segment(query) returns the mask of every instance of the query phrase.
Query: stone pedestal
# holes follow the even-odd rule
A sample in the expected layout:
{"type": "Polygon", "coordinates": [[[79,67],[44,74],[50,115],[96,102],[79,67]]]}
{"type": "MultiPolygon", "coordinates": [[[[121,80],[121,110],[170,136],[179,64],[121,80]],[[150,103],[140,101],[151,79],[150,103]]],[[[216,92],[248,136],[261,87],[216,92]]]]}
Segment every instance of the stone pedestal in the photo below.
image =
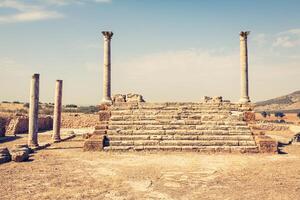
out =
{"type": "Polygon", "coordinates": [[[39,101],[39,74],[34,74],[32,77],[31,81],[30,94],[29,116],[29,123],[28,144],[30,146],[38,146],[38,121],[39,101]]]}
{"type": "Polygon", "coordinates": [[[61,120],[62,102],[62,85],[63,81],[62,80],[58,80],[56,81],[55,96],[54,115],[53,133],[53,134],[52,138],[54,142],[59,142],[61,139],[60,134],[61,120]]]}
{"type": "Polygon", "coordinates": [[[105,140],[108,128],[108,122],[110,119],[111,114],[109,108],[109,106],[105,105],[101,104],[103,105],[99,108],[101,109],[99,112],[99,123],[95,128],[94,132],[88,136],[84,143],[83,150],[86,151],[99,151],[103,150],[105,144],[105,140]]]}
{"type": "Polygon", "coordinates": [[[241,74],[241,96],[239,102],[242,103],[246,103],[250,102],[249,94],[248,75],[248,59],[247,40],[247,36],[251,33],[248,31],[244,32],[240,32],[240,56],[241,74]]]}
{"type": "Polygon", "coordinates": [[[112,103],[111,94],[111,39],[113,35],[113,32],[105,31],[102,32],[102,33],[104,37],[104,59],[103,78],[103,98],[101,103],[110,104],[112,103]]]}

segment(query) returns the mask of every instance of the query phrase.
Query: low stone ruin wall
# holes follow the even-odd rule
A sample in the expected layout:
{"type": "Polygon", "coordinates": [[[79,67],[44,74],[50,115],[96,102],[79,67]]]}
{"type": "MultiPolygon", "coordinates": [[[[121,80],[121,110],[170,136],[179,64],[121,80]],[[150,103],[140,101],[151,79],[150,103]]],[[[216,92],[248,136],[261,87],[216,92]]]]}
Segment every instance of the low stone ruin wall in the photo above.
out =
{"type": "MultiPolygon", "coordinates": [[[[13,117],[9,117],[3,118],[1,119],[5,119],[1,121],[5,122],[5,126],[2,130],[4,129],[5,130],[2,136],[7,135],[13,135],[28,132],[28,117],[26,116],[15,116],[13,117]]],[[[51,130],[53,127],[53,120],[51,116],[40,116],[38,122],[39,131],[47,130],[51,130]]],[[[1,128],[1,124],[0,126],[1,128]]]]}
{"type": "Polygon", "coordinates": [[[258,123],[251,125],[251,126],[253,130],[270,131],[285,131],[289,130],[289,125],[280,124],[274,123],[258,123]]]}
{"type": "Polygon", "coordinates": [[[84,128],[95,127],[99,122],[99,114],[92,114],[74,113],[62,113],[62,120],[61,127],[64,128],[84,128]]]}
{"type": "Polygon", "coordinates": [[[6,118],[0,117],[0,137],[1,137],[5,136],[6,128],[6,122],[7,122],[6,118]]]}

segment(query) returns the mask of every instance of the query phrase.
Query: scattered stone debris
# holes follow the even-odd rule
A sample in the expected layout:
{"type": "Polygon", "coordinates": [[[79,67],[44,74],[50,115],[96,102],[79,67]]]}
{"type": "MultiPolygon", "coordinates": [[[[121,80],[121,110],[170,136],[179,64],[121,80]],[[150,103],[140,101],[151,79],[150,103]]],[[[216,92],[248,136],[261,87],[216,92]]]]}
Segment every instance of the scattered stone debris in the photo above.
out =
{"type": "Polygon", "coordinates": [[[33,152],[32,149],[29,148],[28,145],[15,145],[13,149],[10,151],[12,160],[16,162],[23,162],[28,160],[29,158],[29,154],[33,152]]]}
{"type": "Polygon", "coordinates": [[[8,149],[5,147],[0,147],[0,164],[5,163],[11,161],[11,154],[10,154],[8,149]]]}
{"type": "Polygon", "coordinates": [[[117,94],[113,96],[113,102],[119,103],[120,102],[126,102],[126,95],[121,94],[117,94]]]}
{"type": "Polygon", "coordinates": [[[300,133],[297,133],[293,138],[292,143],[296,143],[300,144],[300,133]]]}
{"type": "Polygon", "coordinates": [[[115,94],[112,98],[113,103],[123,103],[127,102],[130,103],[134,103],[145,102],[145,100],[144,100],[142,95],[138,94],[134,94],[130,93],[126,95],[120,94],[115,94]]]}
{"type": "Polygon", "coordinates": [[[144,100],[142,95],[138,94],[134,94],[130,93],[126,95],[126,102],[145,102],[145,100],[144,100]]]}
{"type": "MultiPolygon", "coordinates": [[[[206,103],[219,103],[223,102],[223,97],[221,96],[212,97],[204,96],[203,101],[206,103]]],[[[227,100],[226,100],[226,102],[231,102],[227,100]]]]}

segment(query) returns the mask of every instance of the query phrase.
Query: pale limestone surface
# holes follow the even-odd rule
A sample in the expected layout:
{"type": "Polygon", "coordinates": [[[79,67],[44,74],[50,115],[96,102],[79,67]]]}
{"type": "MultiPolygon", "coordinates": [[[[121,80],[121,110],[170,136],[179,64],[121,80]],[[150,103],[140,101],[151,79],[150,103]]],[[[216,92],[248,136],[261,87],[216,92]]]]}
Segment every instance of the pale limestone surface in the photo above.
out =
{"type": "Polygon", "coordinates": [[[114,103],[110,108],[111,117],[108,123],[108,127],[106,137],[105,150],[168,150],[212,152],[257,152],[257,147],[250,129],[247,123],[244,119],[243,113],[251,110],[250,104],[235,104],[227,102],[223,102],[221,97],[208,98],[208,102],[203,103],[181,102],[152,103],[138,102],[137,101],[121,103],[114,103]],[[234,113],[242,113],[237,115],[234,113]]]}
{"type": "Polygon", "coordinates": [[[34,74],[32,77],[31,81],[30,94],[30,98],[29,117],[29,125],[28,144],[30,146],[38,146],[38,120],[39,100],[39,74],[34,74]]]}
{"type": "Polygon", "coordinates": [[[103,31],[102,33],[104,37],[104,59],[103,78],[103,96],[102,103],[106,103],[111,104],[112,101],[111,96],[111,41],[113,34],[113,32],[107,31],[103,31]]]}
{"type": "Polygon", "coordinates": [[[62,80],[58,80],[56,81],[55,96],[54,115],[53,133],[53,138],[52,136],[53,141],[57,142],[61,140],[60,133],[61,124],[61,120],[62,102],[62,85],[63,81],[62,80]]]}
{"type": "Polygon", "coordinates": [[[247,38],[250,33],[249,31],[244,31],[246,32],[240,32],[240,56],[241,74],[241,93],[240,102],[242,103],[246,103],[250,102],[249,94],[248,75],[248,55],[247,42],[247,38]]]}

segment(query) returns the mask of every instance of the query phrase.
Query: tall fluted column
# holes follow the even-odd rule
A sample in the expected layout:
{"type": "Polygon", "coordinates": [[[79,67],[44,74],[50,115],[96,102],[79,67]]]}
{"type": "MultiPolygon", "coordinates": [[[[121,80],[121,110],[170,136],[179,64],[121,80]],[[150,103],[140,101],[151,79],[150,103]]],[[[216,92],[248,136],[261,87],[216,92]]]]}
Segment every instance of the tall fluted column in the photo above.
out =
{"type": "Polygon", "coordinates": [[[244,31],[246,32],[240,32],[240,57],[241,75],[241,96],[239,102],[242,103],[246,103],[250,102],[249,94],[248,75],[248,59],[247,40],[247,36],[251,33],[248,31],[244,31]]]}
{"type": "Polygon", "coordinates": [[[102,103],[111,104],[112,100],[111,99],[111,40],[114,32],[104,31],[102,33],[104,37],[104,60],[103,79],[103,96],[102,103]]]}
{"type": "Polygon", "coordinates": [[[61,120],[62,102],[62,85],[63,81],[62,80],[58,80],[56,81],[55,94],[55,98],[54,113],[53,130],[53,134],[52,138],[54,142],[59,142],[61,139],[60,134],[61,120]]]}
{"type": "Polygon", "coordinates": [[[38,146],[38,120],[39,100],[39,74],[34,74],[32,77],[31,81],[30,94],[29,116],[29,123],[28,144],[30,146],[38,146]]]}

